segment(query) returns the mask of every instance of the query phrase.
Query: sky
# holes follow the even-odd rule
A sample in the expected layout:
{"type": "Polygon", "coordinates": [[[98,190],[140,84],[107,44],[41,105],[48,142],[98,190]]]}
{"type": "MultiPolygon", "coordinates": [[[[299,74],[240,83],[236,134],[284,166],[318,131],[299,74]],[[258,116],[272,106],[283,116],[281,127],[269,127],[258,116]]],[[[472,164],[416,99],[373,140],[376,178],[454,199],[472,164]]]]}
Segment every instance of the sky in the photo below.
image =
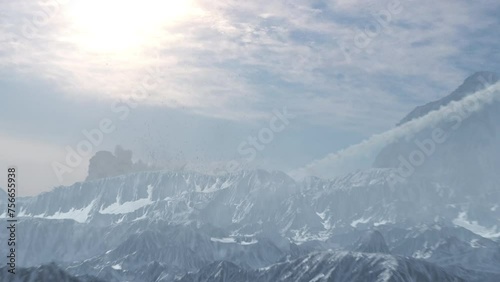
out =
{"type": "Polygon", "coordinates": [[[86,178],[89,158],[99,150],[112,150],[117,145],[133,150],[136,158],[170,169],[186,168],[208,172],[250,168],[276,169],[289,172],[390,129],[413,108],[447,95],[472,73],[482,70],[499,72],[500,52],[500,1],[412,1],[406,0],[372,1],[349,0],[323,1],[288,0],[276,1],[243,1],[78,0],[12,1],[0,0],[0,167],[17,166],[19,171],[20,195],[33,195],[86,178]]]}

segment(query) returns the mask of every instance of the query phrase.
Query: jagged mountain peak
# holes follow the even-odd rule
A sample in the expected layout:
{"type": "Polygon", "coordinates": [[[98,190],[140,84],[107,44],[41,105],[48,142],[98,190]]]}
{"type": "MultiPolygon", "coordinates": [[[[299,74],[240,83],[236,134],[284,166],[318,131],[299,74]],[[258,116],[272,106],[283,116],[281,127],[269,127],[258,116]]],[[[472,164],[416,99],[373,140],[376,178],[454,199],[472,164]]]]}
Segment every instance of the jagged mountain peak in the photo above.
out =
{"type": "MultiPolygon", "coordinates": [[[[466,101],[457,103],[457,107],[445,113],[446,117],[437,117],[416,132],[410,133],[406,136],[384,146],[377,155],[372,166],[379,168],[397,168],[396,177],[398,184],[412,177],[421,179],[432,178],[442,183],[447,182],[455,186],[466,186],[493,191],[489,186],[494,185],[500,163],[500,103],[496,97],[479,102],[484,95],[477,95],[466,101]]],[[[500,76],[492,72],[477,72],[469,77],[454,91],[449,95],[439,100],[418,107],[404,118],[400,124],[423,116],[455,101],[461,100],[465,97],[496,83],[500,80],[500,76]]],[[[498,97],[498,91],[494,91],[486,96],[498,97]]]]}
{"type": "Polygon", "coordinates": [[[80,277],[76,277],[69,274],[60,268],[54,263],[46,264],[36,267],[24,268],[20,268],[16,269],[16,274],[8,273],[6,267],[0,268],[0,281],[21,282],[52,282],[56,281],[61,282],[103,282],[103,281],[94,277],[86,275],[80,277]]]}
{"type": "Polygon", "coordinates": [[[299,258],[257,270],[244,270],[234,265],[228,264],[216,264],[202,268],[199,272],[186,275],[179,281],[186,282],[190,281],[194,282],[235,281],[247,282],[254,281],[264,282],[273,281],[287,281],[291,282],[314,281],[320,282],[333,281],[343,282],[352,281],[456,281],[464,281],[454,275],[447,273],[444,269],[422,261],[397,257],[384,254],[365,254],[346,252],[315,252],[299,258]],[[227,280],[228,277],[238,278],[238,280],[227,280]]]}
{"type": "Polygon", "coordinates": [[[400,125],[412,120],[423,116],[427,114],[432,111],[438,110],[439,108],[448,104],[453,101],[457,101],[473,93],[483,89],[487,87],[500,81],[500,77],[497,73],[486,71],[479,71],[466,78],[462,84],[455,90],[450,94],[438,100],[417,107],[412,111],[397,124],[400,125]]]}
{"type": "Polygon", "coordinates": [[[235,264],[227,261],[218,261],[220,262],[215,262],[201,268],[198,272],[185,275],[184,277],[174,280],[180,282],[192,282],[196,281],[200,282],[205,281],[218,281],[222,282],[227,281],[253,281],[256,276],[246,271],[235,264]]]}
{"type": "Polygon", "coordinates": [[[390,252],[385,240],[382,234],[377,230],[372,230],[364,234],[355,245],[354,251],[368,253],[382,253],[389,254],[390,252]]]}

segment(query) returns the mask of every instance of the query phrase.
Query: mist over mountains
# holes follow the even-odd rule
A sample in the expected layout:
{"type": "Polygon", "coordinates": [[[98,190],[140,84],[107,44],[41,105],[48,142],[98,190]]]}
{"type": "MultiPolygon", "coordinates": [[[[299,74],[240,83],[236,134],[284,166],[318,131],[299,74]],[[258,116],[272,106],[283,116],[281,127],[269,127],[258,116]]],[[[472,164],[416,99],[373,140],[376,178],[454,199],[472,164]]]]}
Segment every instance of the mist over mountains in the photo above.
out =
{"type": "MultiPolygon", "coordinates": [[[[500,107],[497,75],[489,72],[479,72],[466,79],[462,85],[448,96],[417,108],[401,120],[396,130],[431,117],[447,117],[427,123],[418,123],[420,128],[383,146],[377,153],[372,168],[353,171],[340,177],[320,177],[311,176],[295,179],[280,171],[251,170],[222,175],[212,175],[189,171],[145,171],[139,167],[129,170],[104,161],[92,168],[86,181],[31,197],[19,198],[19,240],[18,261],[26,278],[19,281],[50,281],[56,272],[58,281],[362,281],[500,281],[500,135],[500,107]],[[439,114],[450,108],[465,105],[464,99],[489,102],[468,107],[467,115],[456,111],[439,114]]],[[[0,190],[0,210],[5,210],[5,192],[0,190]]],[[[101,155],[100,159],[118,160],[122,154],[118,153],[112,157],[101,155]]],[[[134,167],[125,153],[127,168],[134,167]]],[[[6,240],[6,234],[0,232],[0,240],[6,240]]],[[[4,256],[5,248],[0,248],[0,255],[4,256]]]]}

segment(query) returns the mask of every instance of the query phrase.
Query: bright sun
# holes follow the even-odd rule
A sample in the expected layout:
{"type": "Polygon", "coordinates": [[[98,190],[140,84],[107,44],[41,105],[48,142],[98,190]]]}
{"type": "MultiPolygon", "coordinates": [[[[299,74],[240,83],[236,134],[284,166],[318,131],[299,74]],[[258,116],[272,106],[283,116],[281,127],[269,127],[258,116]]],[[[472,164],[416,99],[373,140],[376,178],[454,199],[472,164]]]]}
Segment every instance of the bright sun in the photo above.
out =
{"type": "Polygon", "coordinates": [[[74,37],[79,46],[86,49],[99,52],[123,52],[138,48],[154,41],[155,37],[161,34],[163,28],[185,19],[189,17],[195,10],[192,0],[82,0],[73,2],[69,9],[68,14],[75,31],[74,37]]]}

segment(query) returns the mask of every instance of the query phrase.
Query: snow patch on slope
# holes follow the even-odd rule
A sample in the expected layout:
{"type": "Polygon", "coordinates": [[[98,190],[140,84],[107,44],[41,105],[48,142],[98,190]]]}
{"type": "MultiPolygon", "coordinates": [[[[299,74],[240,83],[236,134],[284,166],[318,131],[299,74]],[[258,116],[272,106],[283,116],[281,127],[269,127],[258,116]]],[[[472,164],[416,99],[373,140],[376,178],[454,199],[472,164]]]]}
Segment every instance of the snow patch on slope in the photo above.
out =
{"type": "Polygon", "coordinates": [[[100,210],[99,213],[104,214],[124,214],[133,212],[139,209],[149,205],[153,203],[152,196],[152,192],[153,186],[148,184],[147,192],[149,197],[138,199],[138,200],[121,203],[120,202],[119,198],[117,198],[117,202],[114,203],[105,208],[100,210]]]}
{"type": "Polygon", "coordinates": [[[360,218],[356,220],[352,221],[352,223],[350,225],[355,228],[357,227],[357,225],[361,224],[365,224],[369,222],[372,218],[371,217],[367,218],[361,217],[363,218],[360,218]]]}
{"type": "Polygon", "coordinates": [[[231,243],[237,243],[241,245],[252,245],[258,243],[258,242],[259,241],[254,238],[251,239],[251,241],[243,241],[239,242],[234,238],[229,237],[221,238],[215,238],[213,237],[209,239],[213,242],[226,243],[226,244],[231,243]]]}
{"type": "Polygon", "coordinates": [[[96,200],[94,199],[88,206],[78,210],[73,208],[67,212],[61,212],[59,211],[52,215],[48,216],[44,214],[40,215],[35,215],[34,217],[38,218],[51,219],[70,219],[80,223],[84,223],[88,221],[89,214],[92,209],[94,205],[96,200]]]}
{"type": "Polygon", "coordinates": [[[494,227],[490,228],[485,227],[481,225],[476,221],[472,221],[468,220],[467,216],[467,212],[460,212],[457,218],[453,220],[453,223],[458,226],[460,226],[469,230],[474,233],[486,238],[492,239],[493,238],[500,237],[500,231],[496,231],[498,230],[496,224],[494,227]]]}

